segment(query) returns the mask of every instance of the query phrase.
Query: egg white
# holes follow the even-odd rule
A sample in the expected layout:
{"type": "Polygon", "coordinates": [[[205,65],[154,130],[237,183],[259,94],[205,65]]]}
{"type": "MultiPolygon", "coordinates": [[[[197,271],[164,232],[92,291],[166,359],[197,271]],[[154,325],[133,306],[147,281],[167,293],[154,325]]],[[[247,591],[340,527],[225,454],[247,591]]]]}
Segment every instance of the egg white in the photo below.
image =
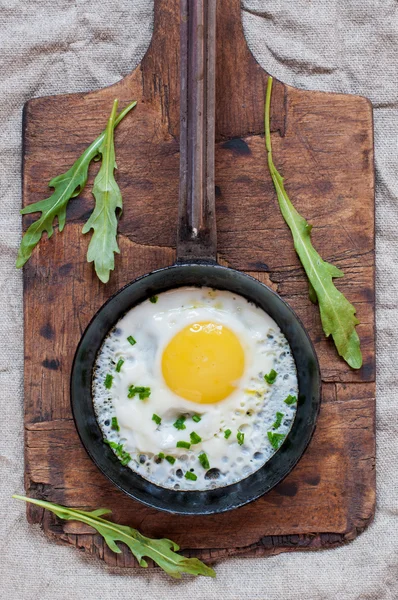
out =
{"type": "Polygon", "coordinates": [[[130,310],[118,323],[106,340],[97,358],[97,367],[93,384],[93,401],[99,423],[106,438],[123,444],[123,449],[131,455],[130,468],[163,487],[178,489],[203,489],[232,483],[245,477],[265,463],[275,452],[267,437],[267,432],[273,430],[276,412],[283,412],[284,418],[277,431],[286,435],[294,419],[296,405],[289,406],[283,401],[289,394],[297,395],[298,386],[295,365],[287,341],[272,318],[262,310],[236,294],[204,288],[190,288],[184,287],[160,294],[156,303],[146,301],[130,310]],[[233,393],[216,404],[197,404],[182,398],[169,389],[163,378],[161,364],[163,352],[172,338],[187,325],[204,321],[209,321],[227,326],[239,339],[245,354],[244,372],[233,393]],[[150,397],[144,400],[127,397],[130,385],[150,387],[150,397]],[[201,437],[201,442],[188,450],[176,447],[178,440],[189,442],[192,431],[201,437]],[[279,373],[274,385],[266,384],[263,376],[273,368],[279,373]],[[198,455],[205,452],[210,462],[211,471],[207,472],[198,461],[198,455]],[[184,430],[177,430],[173,424],[183,414],[186,418],[184,430]],[[176,461],[174,465],[157,458],[159,454],[174,456],[176,461]],[[108,372],[113,376],[111,389],[106,389],[104,383],[108,372]],[[119,431],[112,430],[110,426],[112,415],[117,417],[119,431]],[[187,480],[184,476],[188,469],[198,477],[196,481],[187,480]],[[120,357],[125,361],[119,373],[114,369],[120,357]],[[244,444],[240,445],[237,438],[237,431],[244,433],[244,444]],[[158,426],[152,419],[154,413],[162,419],[158,426]],[[133,336],[137,344],[130,345],[128,336],[133,336]],[[193,415],[200,415],[199,423],[191,419],[193,415]],[[226,429],[233,431],[229,438],[225,438],[226,429]]]}

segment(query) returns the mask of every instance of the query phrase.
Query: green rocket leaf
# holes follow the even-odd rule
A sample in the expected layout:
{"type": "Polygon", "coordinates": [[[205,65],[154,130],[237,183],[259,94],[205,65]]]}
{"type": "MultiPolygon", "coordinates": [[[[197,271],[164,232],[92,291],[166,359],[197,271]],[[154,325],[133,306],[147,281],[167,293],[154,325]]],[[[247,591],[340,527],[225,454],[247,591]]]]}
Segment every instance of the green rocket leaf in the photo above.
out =
{"type": "MultiPolygon", "coordinates": [[[[105,137],[105,130],[97,138],[83,153],[66,173],[61,174],[51,180],[48,186],[54,188],[53,194],[48,198],[29,205],[22,209],[20,214],[29,214],[41,211],[41,216],[29,226],[22,239],[17,258],[16,267],[21,268],[31,256],[33,250],[40,240],[44,232],[47,232],[49,238],[53,235],[54,219],[58,218],[59,231],[62,232],[66,219],[66,210],[69,200],[79,195],[86,185],[90,162],[98,156],[105,137]]],[[[115,120],[114,124],[115,128],[120,122],[137,103],[136,101],[128,105],[118,116],[115,120]]]]}
{"type": "Polygon", "coordinates": [[[117,524],[102,518],[103,515],[112,513],[107,509],[100,509],[90,512],[69,508],[49,502],[17,495],[13,495],[14,498],[35,504],[52,512],[62,519],[82,522],[94,528],[104,539],[109,548],[116,553],[122,553],[116,542],[122,542],[126,544],[136,558],[141,567],[149,566],[143,557],[149,557],[170,576],[179,579],[183,573],[215,577],[215,573],[213,569],[207,566],[197,558],[187,558],[176,553],[179,549],[179,545],[168,539],[153,539],[145,537],[135,529],[128,526],[117,524]]]}
{"type": "Polygon", "coordinates": [[[360,341],[355,327],[359,322],[355,315],[357,310],[334,285],[333,279],[345,275],[337,267],[323,260],[313,246],[311,240],[311,225],[300,215],[291,202],[283,184],[283,178],[277,170],[273,162],[270,129],[270,108],[272,88],[272,77],[268,77],[265,107],[265,138],[269,169],[275,188],[281,212],[292,233],[295,248],[309,280],[309,294],[312,302],[318,302],[323,330],[326,336],[332,335],[337,351],[352,368],[357,369],[362,366],[362,357],[360,347],[360,341]]]}
{"type": "Polygon", "coordinates": [[[102,157],[101,167],[95,179],[92,192],[96,201],[95,208],[89,219],[84,226],[82,231],[83,235],[93,229],[93,233],[88,249],[87,258],[88,262],[94,262],[96,272],[99,278],[104,283],[108,283],[110,271],[114,269],[114,253],[120,252],[117,242],[117,228],[118,224],[117,211],[122,211],[122,196],[114,176],[114,170],[116,169],[114,139],[113,133],[118,101],[115,99],[102,144],[98,150],[102,157]]]}

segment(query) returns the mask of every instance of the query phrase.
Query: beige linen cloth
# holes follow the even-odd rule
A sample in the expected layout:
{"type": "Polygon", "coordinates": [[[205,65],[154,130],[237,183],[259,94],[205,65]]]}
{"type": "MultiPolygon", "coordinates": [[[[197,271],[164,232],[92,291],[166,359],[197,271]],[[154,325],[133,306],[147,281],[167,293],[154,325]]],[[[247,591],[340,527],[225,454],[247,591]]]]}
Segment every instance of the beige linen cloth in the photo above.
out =
{"type": "Polygon", "coordinates": [[[227,560],[216,565],[217,580],[188,578],[176,583],[160,572],[151,570],[127,571],[107,568],[101,561],[85,556],[74,548],[62,547],[46,539],[38,528],[27,525],[24,505],[10,498],[12,493],[23,493],[23,365],[22,278],[14,265],[21,232],[20,201],[21,114],[23,103],[32,96],[89,90],[116,82],[138,64],[151,38],[153,1],[144,0],[117,1],[85,0],[0,0],[0,207],[0,303],[0,392],[1,396],[0,477],[1,516],[0,521],[0,597],[9,600],[108,600],[118,598],[192,600],[230,599],[249,600],[373,600],[398,599],[398,507],[397,503],[398,447],[397,397],[398,293],[398,0],[244,0],[242,7],[245,32],[254,55],[269,72],[285,82],[303,88],[365,95],[373,101],[375,112],[377,191],[377,259],[378,407],[377,438],[378,508],[374,523],[356,541],[342,548],[327,551],[284,554],[272,558],[227,560]]]}

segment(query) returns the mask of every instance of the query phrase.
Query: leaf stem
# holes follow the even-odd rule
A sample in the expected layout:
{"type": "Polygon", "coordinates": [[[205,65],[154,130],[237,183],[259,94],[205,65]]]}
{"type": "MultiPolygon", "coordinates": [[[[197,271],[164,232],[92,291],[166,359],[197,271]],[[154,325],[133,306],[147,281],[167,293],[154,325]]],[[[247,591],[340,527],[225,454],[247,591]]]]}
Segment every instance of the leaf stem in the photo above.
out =
{"type": "Polygon", "coordinates": [[[265,111],[265,141],[267,152],[270,153],[272,152],[270,130],[270,107],[272,90],[273,76],[268,76],[266,92],[265,111]]]}

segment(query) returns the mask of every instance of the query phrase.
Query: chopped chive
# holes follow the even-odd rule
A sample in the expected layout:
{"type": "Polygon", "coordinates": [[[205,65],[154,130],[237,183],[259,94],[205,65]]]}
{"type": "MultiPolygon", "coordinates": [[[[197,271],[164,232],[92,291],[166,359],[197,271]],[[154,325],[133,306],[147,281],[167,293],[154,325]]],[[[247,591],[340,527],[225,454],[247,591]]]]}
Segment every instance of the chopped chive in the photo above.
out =
{"type": "Polygon", "coordinates": [[[116,372],[120,372],[123,365],[125,361],[123,359],[119,359],[119,360],[116,366],[116,372]]]}
{"type": "Polygon", "coordinates": [[[182,441],[178,441],[176,445],[177,448],[181,448],[190,449],[191,444],[188,442],[182,441]]]}
{"type": "Polygon", "coordinates": [[[154,413],[152,417],[152,420],[158,425],[162,424],[161,423],[161,417],[160,417],[156,414],[154,413]]]}
{"type": "Polygon", "coordinates": [[[169,463],[173,465],[174,464],[176,460],[173,456],[168,455],[166,456],[165,457],[165,458],[169,463]]]}
{"type": "Polygon", "coordinates": [[[128,398],[133,398],[136,394],[135,387],[134,385],[130,385],[128,391],[128,398]]]}
{"type": "Polygon", "coordinates": [[[232,433],[233,432],[229,429],[227,429],[226,431],[225,429],[224,435],[225,439],[228,439],[232,433]]]}
{"type": "Polygon", "coordinates": [[[239,445],[243,445],[244,441],[244,433],[239,431],[237,433],[237,440],[239,445]]]}
{"type": "Polygon", "coordinates": [[[297,397],[292,395],[289,395],[284,401],[287,405],[291,405],[297,402],[297,397]]]}
{"type": "Polygon", "coordinates": [[[123,466],[125,466],[131,461],[131,457],[130,454],[123,449],[123,445],[121,443],[117,443],[112,441],[109,441],[105,439],[104,441],[113,449],[120,460],[123,466]]]}
{"type": "Polygon", "coordinates": [[[279,428],[282,422],[283,416],[284,418],[284,413],[278,412],[276,412],[276,419],[272,427],[275,429],[279,428]]]}
{"type": "Polygon", "coordinates": [[[183,430],[186,429],[185,423],[186,419],[186,417],[184,416],[180,416],[173,424],[174,427],[179,430],[183,430]]]}
{"type": "Polygon", "coordinates": [[[118,422],[117,417],[112,417],[111,422],[111,429],[117,431],[121,430],[120,429],[118,422]]]}
{"type": "Polygon", "coordinates": [[[106,376],[105,380],[104,385],[106,389],[110,389],[112,387],[113,377],[112,375],[108,373],[106,376]]]}
{"type": "Polygon", "coordinates": [[[269,440],[272,446],[275,450],[278,450],[286,436],[283,434],[276,433],[268,431],[267,434],[269,440]]]}
{"type": "Polygon", "coordinates": [[[127,337],[127,341],[133,346],[136,344],[136,340],[131,335],[127,337]]]}
{"type": "Polygon", "coordinates": [[[151,391],[149,387],[144,387],[131,385],[129,388],[128,394],[128,398],[130,399],[134,397],[137,393],[139,397],[142,401],[150,397],[151,391]]]}
{"type": "Polygon", "coordinates": [[[154,296],[152,296],[149,298],[150,302],[154,304],[157,303],[158,299],[158,296],[156,295],[154,296]]]}
{"type": "Polygon", "coordinates": [[[160,452],[158,455],[159,460],[160,459],[164,459],[165,457],[164,453],[160,452]]]}
{"type": "Polygon", "coordinates": [[[264,375],[264,377],[265,381],[269,384],[273,384],[275,381],[277,376],[277,372],[273,369],[271,369],[271,370],[268,374],[264,375]]]}
{"type": "Polygon", "coordinates": [[[192,420],[197,423],[201,421],[201,417],[198,415],[196,414],[192,416],[192,420]]]}
{"type": "Polygon", "coordinates": [[[197,444],[201,442],[202,440],[202,438],[195,432],[191,432],[190,435],[191,443],[193,444],[197,444]]]}
{"type": "Polygon", "coordinates": [[[185,478],[188,480],[196,481],[197,479],[197,475],[189,471],[188,470],[185,474],[185,478]]]}
{"type": "Polygon", "coordinates": [[[198,458],[203,468],[206,469],[206,470],[210,468],[210,464],[207,455],[203,452],[200,454],[199,454],[198,458]]]}
{"type": "Polygon", "coordinates": [[[121,455],[119,455],[122,465],[125,466],[131,461],[131,457],[130,454],[124,451],[122,451],[121,455]]]}

